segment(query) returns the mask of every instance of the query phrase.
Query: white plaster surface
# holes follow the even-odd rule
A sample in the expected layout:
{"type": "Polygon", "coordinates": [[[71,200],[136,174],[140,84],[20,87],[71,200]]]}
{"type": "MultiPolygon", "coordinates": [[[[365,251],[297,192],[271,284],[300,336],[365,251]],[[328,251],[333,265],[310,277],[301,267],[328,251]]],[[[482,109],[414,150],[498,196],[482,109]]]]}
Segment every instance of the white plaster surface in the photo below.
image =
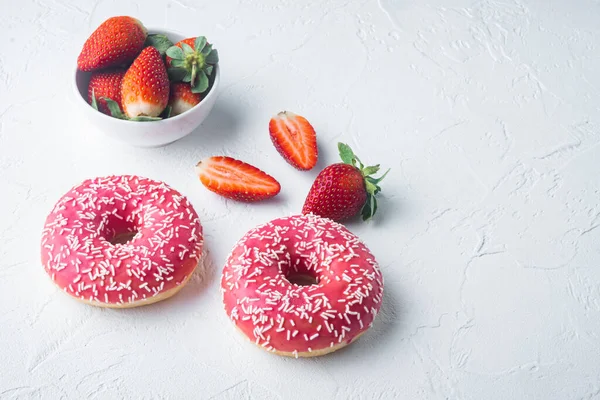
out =
{"type": "Polygon", "coordinates": [[[501,0],[259,1],[1,0],[0,11],[0,399],[490,399],[600,399],[600,18],[598,0],[501,0]],[[384,305],[373,329],[349,348],[319,359],[283,359],[254,347],[233,329],[222,310],[218,290],[221,267],[235,240],[256,224],[299,211],[317,170],[337,160],[336,141],[348,142],[364,161],[393,168],[383,184],[379,213],[373,222],[348,224],[369,246],[378,259],[386,280],[384,305]],[[74,301],[56,289],[45,276],[38,257],[40,232],[46,214],[65,191],[86,177],[129,172],[163,180],[187,195],[199,212],[205,230],[207,252],[203,268],[175,298],[149,307],[121,311],[93,308],[74,301]],[[77,55],[86,36],[107,17],[122,14],[134,15],[147,25],[206,35],[220,51],[223,84],[213,112],[196,133],[162,149],[129,148],[99,134],[74,108],[71,81],[77,55]],[[243,159],[272,173],[284,186],[278,200],[250,206],[223,200],[204,189],[193,174],[197,160],[221,153],[243,159]],[[290,168],[270,145],[267,128],[269,117],[284,108],[306,116],[316,126],[322,159],[316,171],[301,173],[290,168]]]}

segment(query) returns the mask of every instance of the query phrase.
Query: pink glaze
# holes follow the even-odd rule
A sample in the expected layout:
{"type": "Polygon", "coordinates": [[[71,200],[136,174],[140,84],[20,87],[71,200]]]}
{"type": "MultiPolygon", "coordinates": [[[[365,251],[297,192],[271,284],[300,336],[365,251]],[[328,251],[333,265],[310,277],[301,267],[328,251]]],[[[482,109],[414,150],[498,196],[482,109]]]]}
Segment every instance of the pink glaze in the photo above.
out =
{"type": "Polygon", "coordinates": [[[383,278],[375,258],[361,241],[343,226],[330,220],[313,215],[302,215],[276,219],[249,231],[234,247],[223,270],[221,286],[225,311],[235,325],[251,339],[268,350],[298,354],[349,343],[370,327],[381,306],[383,291],[383,278]],[[285,277],[295,273],[305,273],[317,278],[319,283],[306,286],[299,286],[288,281],[285,277]]]}
{"type": "Polygon", "coordinates": [[[60,199],[47,218],[41,239],[41,258],[45,269],[55,283],[68,294],[86,301],[108,304],[119,304],[143,301],[183,284],[198,264],[203,245],[202,229],[198,216],[191,205],[185,197],[164,183],[137,176],[110,176],[87,180],[73,188],[60,199]],[[122,244],[111,244],[111,239],[126,232],[137,232],[130,242],[122,244]]]}

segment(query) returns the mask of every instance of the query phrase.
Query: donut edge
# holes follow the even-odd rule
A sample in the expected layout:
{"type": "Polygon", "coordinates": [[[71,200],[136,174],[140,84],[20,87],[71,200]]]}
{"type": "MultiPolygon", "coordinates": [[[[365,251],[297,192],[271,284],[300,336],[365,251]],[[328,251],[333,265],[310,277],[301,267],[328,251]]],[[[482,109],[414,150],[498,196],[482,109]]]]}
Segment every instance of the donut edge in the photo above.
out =
{"type": "Polygon", "coordinates": [[[160,294],[155,296],[131,302],[123,303],[111,303],[97,302],[83,299],[72,295],[66,292],[49,277],[48,277],[54,286],[58,288],[60,292],[77,301],[84,304],[100,308],[121,309],[135,308],[150,305],[167,299],[178,293],[189,281],[202,261],[202,255],[198,260],[194,268],[190,273],[179,285],[160,294]]]}
{"type": "Polygon", "coordinates": [[[295,358],[309,358],[323,356],[330,354],[334,352],[352,344],[363,335],[366,331],[361,332],[353,338],[350,342],[341,343],[316,350],[303,352],[290,352],[280,351],[276,350],[270,351],[265,348],[261,346],[256,344],[256,342],[251,340],[238,326],[234,324],[237,331],[248,341],[252,343],[257,347],[263,350],[268,353],[273,354],[284,357],[295,358]]]}

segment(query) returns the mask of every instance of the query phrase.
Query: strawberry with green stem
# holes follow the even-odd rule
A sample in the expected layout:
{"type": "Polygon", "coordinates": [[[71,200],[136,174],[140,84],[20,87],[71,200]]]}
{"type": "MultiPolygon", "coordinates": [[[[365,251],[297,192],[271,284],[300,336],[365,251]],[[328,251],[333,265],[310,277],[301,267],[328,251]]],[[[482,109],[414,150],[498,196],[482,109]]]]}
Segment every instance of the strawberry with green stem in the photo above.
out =
{"type": "Polygon", "coordinates": [[[219,60],[217,50],[212,47],[204,36],[199,36],[195,38],[188,38],[177,43],[166,51],[167,58],[166,59],[168,70],[172,81],[182,81],[190,84],[193,93],[203,93],[209,88],[209,78],[219,60]]]}
{"type": "Polygon", "coordinates": [[[373,177],[380,169],[379,164],[372,166],[365,166],[347,144],[338,143],[339,154],[343,162],[330,165],[320,172],[309,191],[302,210],[303,214],[313,213],[336,221],[348,219],[360,213],[364,221],[373,217],[377,210],[376,196],[381,190],[379,184],[386,176],[390,169],[378,178],[373,177]]]}

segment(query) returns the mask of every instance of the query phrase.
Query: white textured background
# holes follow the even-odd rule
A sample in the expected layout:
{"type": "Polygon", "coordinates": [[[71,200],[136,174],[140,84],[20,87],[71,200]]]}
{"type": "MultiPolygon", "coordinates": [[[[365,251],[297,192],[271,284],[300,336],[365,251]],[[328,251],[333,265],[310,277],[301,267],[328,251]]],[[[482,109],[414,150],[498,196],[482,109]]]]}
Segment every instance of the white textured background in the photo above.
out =
{"type": "Polygon", "coordinates": [[[600,106],[600,2],[596,0],[502,0],[260,1],[0,0],[0,399],[395,399],[600,399],[600,106]],[[325,358],[302,360],[280,358],[255,348],[233,330],[221,309],[218,280],[226,255],[239,236],[258,223],[299,211],[316,171],[301,174],[287,165],[270,144],[267,127],[270,116],[286,108],[310,118],[318,133],[323,165],[337,161],[334,144],[340,139],[350,144],[363,160],[393,167],[383,184],[379,215],[371,224],[352,223],[348,227],[363,238],[380,261],[386,280],[385,304],[373,329],[353,346],[325,358]],[[39,234],[46,214],[64,191],[85,178],[113,173],[133,173],[164,180],[188,196],[200,213],[206,234],[206,276],[198,274],[178,296],[157,305],[124,311],[97,309],[73,301],[52,286],[38,261],[39,234]],[[223,83],[214,111],[195,134],[164,148],[147,150],[125,147],[98,134],[74,109],[71,84],[76,57],[85,38],[107,17],[129,13],[152,26],[206,35],[220,51],[223,83]],[[192,170],[201,157],[230,154],[263,168],[280,180],[283,189],[278,201],[250,206],[224,201],[201,187],[192,170]]]}

